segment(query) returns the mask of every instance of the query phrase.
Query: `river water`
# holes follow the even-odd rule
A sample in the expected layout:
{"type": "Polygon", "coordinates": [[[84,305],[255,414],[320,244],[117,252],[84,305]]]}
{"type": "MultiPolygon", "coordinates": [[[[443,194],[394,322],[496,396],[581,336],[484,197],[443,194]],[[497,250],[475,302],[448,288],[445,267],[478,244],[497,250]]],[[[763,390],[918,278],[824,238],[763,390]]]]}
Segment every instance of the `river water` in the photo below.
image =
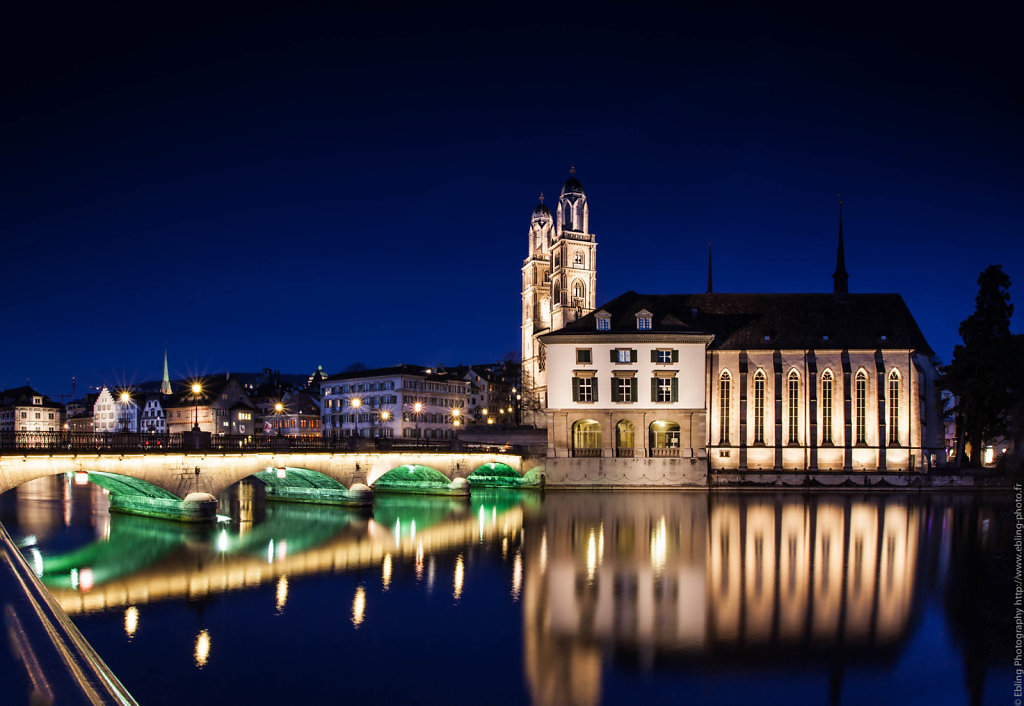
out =
{"type": "Polygon", "coordinates": [[[35,481],[0,496],[0,518],[42,580],[141,704],[329,703],[448,704],[937,704],[1011,703],[1013,684],[1013,524],[1008,494],[865,492],[485,492],[466,501],[379,495],[372,512],[264,501],[258,481],[242,482],[221,497],[222,523],[202,530],[160,520],[108,513],[104,490],[59,477],[35,481]]]}

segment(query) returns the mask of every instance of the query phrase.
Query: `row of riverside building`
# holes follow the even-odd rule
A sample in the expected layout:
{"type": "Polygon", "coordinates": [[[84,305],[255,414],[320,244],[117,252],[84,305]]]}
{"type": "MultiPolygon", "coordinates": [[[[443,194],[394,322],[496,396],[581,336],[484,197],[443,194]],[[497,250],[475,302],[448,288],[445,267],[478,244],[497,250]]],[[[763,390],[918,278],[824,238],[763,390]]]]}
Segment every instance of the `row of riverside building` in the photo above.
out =
{"type": "Polygon", "coordinates": [[[321,369],[299,382],[268,368],[258,375],[224,373],[191,380],[170,381],[165,354],[163,379],[157,391],[154,385],[105,387],[65,406],[27,386],[0,391],[0,431],[43,432],[138,433],[156,435],[174,434],[195,429],[219,435],[245,436],[274,435],[293,437],[451,439],[467,424],[515,424],[518,420],[515,399],[519,382],[519,364],[499,363],[441,368],[402,364],[385,368],[352,370],[326,377],[321,369]]]}

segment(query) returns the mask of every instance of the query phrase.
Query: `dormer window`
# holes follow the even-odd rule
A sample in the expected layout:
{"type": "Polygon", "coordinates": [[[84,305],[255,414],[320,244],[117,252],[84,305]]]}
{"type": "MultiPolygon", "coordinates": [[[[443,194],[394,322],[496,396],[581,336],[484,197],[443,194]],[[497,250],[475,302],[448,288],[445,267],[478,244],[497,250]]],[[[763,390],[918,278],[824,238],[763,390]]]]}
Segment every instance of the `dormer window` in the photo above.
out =
{"type": "Polygon", "coordinates": [[[36,406],[42,405],[42,397],[38,396],[34,396],[32,399],[32,404],[36,406]]]}
{"type": "Polygon", "coordinates": [[[646,310],[642,310],[636,313],[637,325],[637,330],[648,331],[652,329],[652,320],[653,314],[646,310]]]}
{"type": "Polygon", "coordinates": [[[606,310],[601,310],[595,313],[596,325],[596,329],[599,331],[610,331],[610,322],[611,316],[606,310]]]}

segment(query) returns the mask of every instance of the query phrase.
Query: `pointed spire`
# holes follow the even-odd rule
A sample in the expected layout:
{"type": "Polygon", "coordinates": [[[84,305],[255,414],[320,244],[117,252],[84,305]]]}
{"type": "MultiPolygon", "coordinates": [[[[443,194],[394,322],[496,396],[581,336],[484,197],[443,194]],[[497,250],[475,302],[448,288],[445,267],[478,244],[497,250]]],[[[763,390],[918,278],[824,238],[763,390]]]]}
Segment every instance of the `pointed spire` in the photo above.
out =
{"type": "Polygon", "coordinates": [[[708,245],[708,263],[707,286],[706,293],[710,294],[713,293],[712,274],[712,260],[711,243],[709,240],[708,245]]]}
{"type": "Polygon", "coordinates": [[[161,394],[168,395],[172,394],[172,390],[169,378],[169,374],[167,352],[167,348],[165,343],[163,374],[161,389],[161,394]]]}
{"type": "Polygon", "coordinates": [[[833,294],[848,294],[848,282],[849,276],[846,270],[845,263],[845,254],[843,238],[842,209],[842,195],[839,193],[839,225],[836,269],[833,275],[834,287],[833,294]]]}

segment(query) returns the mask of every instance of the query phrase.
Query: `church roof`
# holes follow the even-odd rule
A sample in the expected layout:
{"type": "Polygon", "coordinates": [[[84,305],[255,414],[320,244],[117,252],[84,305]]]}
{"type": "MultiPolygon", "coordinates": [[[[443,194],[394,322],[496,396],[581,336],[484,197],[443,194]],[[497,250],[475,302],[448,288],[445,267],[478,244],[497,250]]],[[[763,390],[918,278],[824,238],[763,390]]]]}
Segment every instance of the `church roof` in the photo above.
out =
{"type": "Polygon", "coordinates": [[[641,333],[701,333],[715,336],[709,348],[725,350],[750,349],[774,350],[779,349],[913,349],[931,356],[933,352],[900,294],[849,294],[843,295],[807,293],[779,294],[734,294],[722,293],[647,295],[629,291],[559,330],[540,337],[545,339],[567,334],[599,337],[610,333],[637,333],[636,314],[644,309],[652,313],[652,328],[641,333]],[[595,315],[603,311],[611,315],[609,331],[597,331],[595,315]]]}
{"type": "Polygon", "coordinates": [[[568,193],[573,193],[584,194],[583,186],[575,176],[570,176],[568,180],[565,183],[560,194],[564,195],[568,193]]]}

